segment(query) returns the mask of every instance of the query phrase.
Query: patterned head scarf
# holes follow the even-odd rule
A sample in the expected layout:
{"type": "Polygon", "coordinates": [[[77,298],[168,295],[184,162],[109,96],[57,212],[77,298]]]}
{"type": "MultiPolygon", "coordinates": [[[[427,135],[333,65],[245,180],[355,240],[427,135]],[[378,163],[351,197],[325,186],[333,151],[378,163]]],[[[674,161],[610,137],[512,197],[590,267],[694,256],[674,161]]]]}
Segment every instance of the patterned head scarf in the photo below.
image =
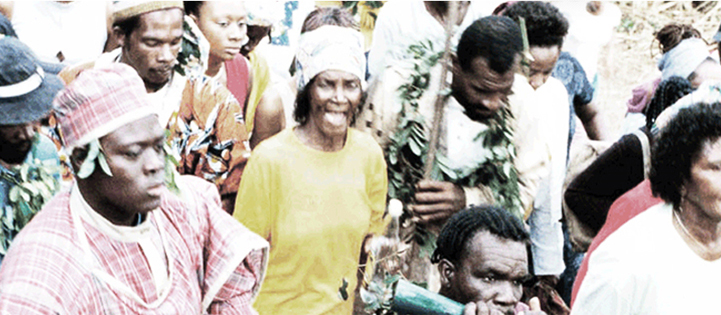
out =
{"type": "Polygon", "coordinates": [[[62,143],[69,150],[87,144],[104,136],[127,124],[153,114],[157,115],[157,111],[148,98],[144,83],[135,70],[129,66],[121,63],[113,63],[104,68],[84,70],[80,75],[55,97],[53,104],[60,130],[62,143]]]}
{"type": "Polygon", "coordinates": [[[327,25],[312,31],[304,33],[301,37],[298,51],[296,55],[296,68],[300,76],[298,82],[298,91],[302,90],[308,82],[321,72],[328,70],[339,70],[348,72],[359,78],[362,88],[366,89],[365,73],[366,63],[363,47],[364,40],[360,32],[349,28],[327,25]]]}
{"type": "Polygon", "coordinates": [[[658,62],[658,67],[662,72],[662,79],[665,80],[673,76],[679,76],[683,78],[688,78],[696,69],[700,64],[710,57],[706,43],[702,39],[696,38],[689,38],[682,41],[675,47],[664,54],[662,58],[658,62]]]}

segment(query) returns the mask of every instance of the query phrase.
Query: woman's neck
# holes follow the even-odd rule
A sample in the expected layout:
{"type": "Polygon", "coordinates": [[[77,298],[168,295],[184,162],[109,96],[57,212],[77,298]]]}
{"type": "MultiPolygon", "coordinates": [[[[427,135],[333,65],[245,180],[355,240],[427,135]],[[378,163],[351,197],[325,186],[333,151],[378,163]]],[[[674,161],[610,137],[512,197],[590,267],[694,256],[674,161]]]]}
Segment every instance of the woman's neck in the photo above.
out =
{"type": "Polygon", "coordinates": [[[296,127],[294,130],[295,135],[299,138],[302,143],[314,149],[325,152],[336,152],[342,150],[345,145],[347,133],[342,136],[327,136],[315,128],[312,128],[310,123],[308,122],[303,125],[296,127]]]}
{"type": "Polygon", "coordinates": [[[208,65],[207,69],[205,73],[208,76],[213,77],[217,75],[223,66],[224,62],[224,60],[215,56],[211,54],[208,58],[208,65]]]}

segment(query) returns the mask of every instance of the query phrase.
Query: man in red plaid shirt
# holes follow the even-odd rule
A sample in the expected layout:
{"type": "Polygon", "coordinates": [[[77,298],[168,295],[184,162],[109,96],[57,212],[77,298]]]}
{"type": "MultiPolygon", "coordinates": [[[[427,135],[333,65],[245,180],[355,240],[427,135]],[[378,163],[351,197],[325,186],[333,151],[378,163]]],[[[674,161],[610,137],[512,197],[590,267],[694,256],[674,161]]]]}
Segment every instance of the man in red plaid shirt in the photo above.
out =
{"type": "Polygon", "coordinates": [[[71,188],[54,197],[16,238],[0,269],[0,314],[257,314],[251,307],[265,273],[268,243],[247,229],[222,210],[218,191],[215,186],[197,177],[173,175],[172,168],[166,169],[165,129],[158,123],[156,107],[151,105],[142,80],[131,67],[121,64],[111,64],[106,68],[86,70],[55,98],[54,104],[64,146],[71,152],[71,161],[76,174],[76,181],[71,188]]]}

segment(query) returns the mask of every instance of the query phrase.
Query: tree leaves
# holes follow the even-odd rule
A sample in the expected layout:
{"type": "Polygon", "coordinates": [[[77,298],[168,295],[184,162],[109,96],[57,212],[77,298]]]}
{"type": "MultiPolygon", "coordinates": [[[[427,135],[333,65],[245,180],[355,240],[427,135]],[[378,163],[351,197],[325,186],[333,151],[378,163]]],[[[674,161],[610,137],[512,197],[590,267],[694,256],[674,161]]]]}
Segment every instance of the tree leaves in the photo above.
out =
{"type": "Polygon", "coordinates": [[[19,232],[54,194],[60,187],[59,179],[61,167],[52,161],[42,162],[37,159],[31,162],[25,163],[9,171],[0,170],[0,177],[13,184],[8,193],[8,203],[4,208],[0,208],[0,254],[5,254],[13,239],[19,232]]]}
{"type": "MultiPolygon", "coordinates": [[[[389,190],[389,197],[401,200],[404,205],[412,204],[415,191],[414,186],[422,177],[422,171],[425,164],[428,150],[428,142],[425,125],[425,119],[418,110],[418,102],[430,85],[430,71],[438,62],[442,56],[442,51],[434,51],[430,40],[409,47],[409,52],[412,56],[412,70],[408,82],[400,86],[398,90],[403,105],[399,114],[397,128],[390,138],[390,142],[385,151],[388,164],[389,190]]],[[[467,186],[485,185],[493,191],[495,199],[499,204],[519,217],[524,214],[520,201],[517,172],[513,163],[516,156],[513,140],[513,130],[510,123],[513,117],[507,105],[486,122],[487,128],[473,139],[481,142],[485,148],[484,159],[475,166],[462,170],[451,169],[448,165],[448,158],[440,154],[436,154],[431,179],[448,181],[467,186]]],[[[451,89],[446,89],[438,93],[446,97],[451,96],[451,89]]],[[[406,212],[405,220],[412,215],[406,212]]]]}

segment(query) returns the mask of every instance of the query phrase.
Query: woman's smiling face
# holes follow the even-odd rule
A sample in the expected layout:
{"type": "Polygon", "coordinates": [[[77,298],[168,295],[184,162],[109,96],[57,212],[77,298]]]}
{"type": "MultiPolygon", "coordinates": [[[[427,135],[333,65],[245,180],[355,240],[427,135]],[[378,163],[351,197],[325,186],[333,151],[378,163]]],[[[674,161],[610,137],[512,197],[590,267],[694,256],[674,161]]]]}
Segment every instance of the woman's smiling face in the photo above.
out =
{"type": "Polygon", "coordinates": [[[354,75],[345,71],[335,70],[327,70],[318,74],[309,86],[310,113],[308,122],[309,127],[317,129],[322,136],[329,138],[341,136],[345,136],[348,128],[352,122],[353,116],[361,101],[362,97],[362,91],[360,79],[354,75]]]}

